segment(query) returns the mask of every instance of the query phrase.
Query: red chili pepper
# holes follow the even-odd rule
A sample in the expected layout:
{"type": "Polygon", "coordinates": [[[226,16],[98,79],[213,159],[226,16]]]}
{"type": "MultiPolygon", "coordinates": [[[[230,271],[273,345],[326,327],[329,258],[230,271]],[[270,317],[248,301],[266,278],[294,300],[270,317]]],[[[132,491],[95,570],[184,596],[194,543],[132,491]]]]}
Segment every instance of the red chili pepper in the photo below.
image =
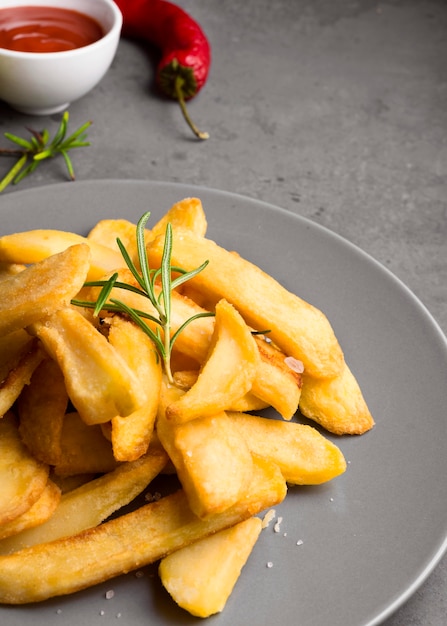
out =
{"type": "Polygon", "coordinates": [[[198,138],[207,139],[209,134],[199,130],[193,123],[188,114],[185,102],[195,96],[206,83],[211,60],[211,52],[208,39],[198,23],[180,7],[166,0],[114,0],[123,14],[123,35],[142,39],[159,48],[162,56],[156,71],[156,82],[163,93],[179,102],[183,114],[188,124],[198,138]]]}

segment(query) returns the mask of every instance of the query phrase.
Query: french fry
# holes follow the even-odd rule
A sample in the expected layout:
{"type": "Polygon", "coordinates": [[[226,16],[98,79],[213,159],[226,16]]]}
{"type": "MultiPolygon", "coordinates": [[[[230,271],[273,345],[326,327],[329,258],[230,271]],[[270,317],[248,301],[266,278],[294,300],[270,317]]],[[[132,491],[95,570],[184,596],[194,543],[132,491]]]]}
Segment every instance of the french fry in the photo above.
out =
{"type": "Polygon", "coordinates": [[[67,307],[34,324],[30,330],[41,340],[46,350],[58,363],[64,375],[67,391],[73,404],[85,422],[91,424],[106,422],[118,415],[126,416],[142,407],[146,400],[144,387],[123,359],[103,335],[98,332],[78,310],[67,307]]]}
{"type": "Polygon", "coordinates": [[[0,261],[12,263],[29,264],[38,263],[71,247],[80,244],[87,245],[90,251],[90,255],[88,271],[88,280],[98,279],[105,274],[123,266],[123,260],[121,254],[117,251],[109,248],[87,238],[74,233],[64,231],[48,229],[37,229],[11,234],[0,237],[0,261]]]}
{"type": "Polygon", "coordinates": [[[253,468],[252,456],[245,440],[232,426],[230,419],[223,412],[213,416],[195,419],[183,424],[172,424],[162,416],[158,418],[157,433],[175,468],[187,496],[191,508],[198,517],[205,518],[228,508],[241,498],[251,479],[253,468]]]}
{"type": "Polygon", "coordinates": [[[109,341],[125,361],[140,381],[145,391],[145,401],[141,408],[124,417],[116,416],[111,419],[111,440],[115,459],[119,461],[132,461],[140,457],[147,451],[154,427],[157,412],[162,379],[162,370],[161,361],[151,339],[135,324],[118,316],[113,316],[109,330],[109,341]]]}
{"type": "Polygon", "coordinates": [[[51,517],[60,501],[61,493],[59,487],[51,480],[48,481],[42,493],[36,502],[26,511],[21,515],[6,523],[0,525],[0,554],[1,550],[2,540],[18,534],[24,531],[35,527],[43,523],[51,517]]]}
{"type": "Polygon", "coordinates": [[[116,468],[117,462],[114,456],[111,444],[103,435],[100,424],[87,425],[77,412],[69,412],[64,417],[60,438],[61,454],[59,462],[53,466],[55,473],[64,476],[80,474],[109,472],[116,468]]]}
{"type": "Polygon", "coordinates": [[[262,522],[258,517],[252,517],[234,526],[216,533],[170,554],[160,561],[159,575],[163,585],[178,605],[193,615],[204,618],[222,611],[240,575],[242,569],[249,557],[262,529],[262,522]]]}
{"type": "Polygon", "coordinates": [[[336,377],[326,380],[315,379],[305,376],[303,380],[303,384],[299,407],[302,414],[306,417],[313,420],[330,432],[339,435],[360,435],[371,429],[374,425],[374,420],[366,403],[357,380],[346,363],[341,373],[336,377]]]}
{"type": "Polygon", "coordinates": [[[50,314],[67,305],[80,289],[85,281],[89,265],[90,254],[88,246],[82,245],[74,245],[65,250],[29,267],[16,275],[2,281],[2,297],[0,301],[0,336],[25,328],[45,316],[50,314]]]}
{"type": "Polygon", "coordinates": [[[167,419],[179,424],[198,417],[211,416],[231,407],[233,403],[250,391],[260,359],[256,343],[249,329],[234,307],[222,299],[216,306],[215,326],[212,341],[207,359],[203,365],[196,382],[183,396],[167,407],[166,412],[167,419]]]}
{"type": "Polygon", "coordinates": [[[286,481],[290,484],[301,485],[315,485],[329,481],[345,472],[346,468],[346,462],[343,454],[337,446],[310,426],[293,422],[288,422],[235,412],[227,414],[232,419],[232,423],[239,433],[244,437],[251,452],[276,463],[280,468],[286,481]]]}
{"type": "Polygon", "coordinates": [[[130,502],[145,489],[152,480],[163,468],[167,461],[167,455],[160,450],[148,454],[134,462],[122,464],[114,470],[90,481],[61,496],[59,504],[51,517],[39,526],[25,530],[21,533],[0,542],[0,554],[10,554],[19,550],[65,537],[75,535],[84,530],[95,527],[116,511],[130,502]]]}
{"type": "MultiPolygon", "coordinates": [[[[263,409],[269,407],[268,403],[260,399],[252,393],[249,392],[237,400],[234,401],[228,410],[245,412],[263,409]]],[[[181,370],[175,372],[173,377],[175,385],[181,389],[188,390],[194,385],[197,380],[199,373],[197,370],[181,370]]]]}
{"type": "Polygon", "coordinates": [[[150,232],[150,240],[154,239],[160,235],[165,234],[167,224],[170,223],[175,230],[179,228],[189,230],[199,236],[205,236],[207,229],[207,222],[201,199],[192,197],[193,198],[185,198],[174,204],[153,227],[150,232]]]}
{"type": "Polygon", "coordinates": [[[31,343],[28,352],[23,355],[18,363],[0,383],[0,416],[5,415],[7,411],[11,408],[21,393],[25,386],[29,384],[33,373],[44,357],[44,353],[39,344],[35,341],[31,343]]]}
{"type": "Polygon", "coordinates": [[[185,493],[181,490],[129,513],[73,536],[34,546],[0,558],[0,603],[13,604],[23,604],[41,601],[51,597],[72,593],[156,561],[170,553],[218,531],[229,527],[281,502],[286,494],[286,484],[277,466],[260,459],[256,459],[253,476],[242,499],[224,512],[203,520],[194,515],[189,507],[185,493]]]}
{"type": "Polygon", "coordinates": [[[0,525],[11,521],[26,512],[40,497],[48,481],[49,467],[35,459],[25,447],[20,438],[14,415],[10,412],[0,419],[0,525]]]}
{"type": "Polygon", "coordinates": [[[125,219],[102,219],[88,232],[87,238],[90,242],[94,242],[100,245],[114,250],[121,255],[121,253],[116,241],[118,237],[127,249],[130,247],[134,249],[134,253],[130,256],[136,261],[136,224],[125,219]]]}
{"type": "Polygon", "coordinates": [[[19,432],[23,441],[35,458],[50,465],[55,465],[60,462],[62,453],[61,440],[64,417],[68,404],[68,396],[65,386],[65,382],[61,371],[58,365],[53,359],[45,357],[34,372],[29,385],[23,389],[17,404],[17,411],[20,422],[19,432]]]}
{"type": "MultiPolygon", "coordinates": [[[[343,353],[332,329],[325,315],[318,309],[287,290],[272,277],[263,272],[259,267],[221,247],[211,240],[186,230],[177,230],[173,241],[172,264],[190,271],[208,259],[208,266],[192,280],[191,284],[215,298],[224,298],[234,305],[250,326],[257,330],[269,329],[271,339],[287,354],[303,362],[305,369],[309,375],[323,378],[335,376],[341,371],[343,362],[343,353]]],[[[162,256],[164,237],[160,236],[148,245],[149,260],[153,268],[159,266],[162,256]]]]}

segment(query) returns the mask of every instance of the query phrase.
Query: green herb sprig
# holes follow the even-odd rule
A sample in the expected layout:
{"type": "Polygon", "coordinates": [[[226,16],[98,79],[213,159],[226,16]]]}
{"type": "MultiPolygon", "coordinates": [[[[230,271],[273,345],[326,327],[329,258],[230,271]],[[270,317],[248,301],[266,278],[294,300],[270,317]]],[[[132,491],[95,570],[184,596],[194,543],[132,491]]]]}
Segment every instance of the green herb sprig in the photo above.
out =
{"type": "Polygon", "coordinates": [[[118,273],[114,273],[108,280],[90,281],[85,283],[85,287],[102,287],[96,301],[71,300],[73,305],[94,309],[93,314],[96,318],[102,310],[124,313],[138,325],[152,340],[162,361],[166,375],[170,383],[174,382],[171,367],[171,356],[173,346],[177,338],[187,325],[201,317],[215,316],[213,312],[205,312],[197,314],[186,320],[171,337],[171,315],[172,291],[201,272],[209,264],[206,260],[201,266],[193,270],[189,271],[171,265],[171,260],[173,240],[172,227],[168,222],[166,229],[161,265],[159,269],[150,269],[145,242],[145,227],[151,213],[147,212],[139,219],[136,229],[136,236],[138,260],[141,271],[139,271],[122,242],[118,237],[117,242],[125,263],[136,280],[138,287],[118,280],[118,273]],[[146,312],[131,307],[119,299],[109,297],[114,288],[128,290],[148,298],[156,311],[157,317],[146,312]],[[145,320],[149,320],[157,325],[154,331],[145,320]],[[156,283],[161,283],[161,290],[156,289],[156,283]],[[173,274],[179,275],[173,279],[173,274]]]}
{"type": "Polygon", "coordinates": [[[75,180],[74,168],[68,152],[74,148],[85,147],[91,144],[86,140],[87,136],[85,132],[92,122],[88,121],[67,137],[69,113],[65,111],[54,137],[50,139],[49,130],[38,131],[28,128],[31,135],[30,139],[22,138],[8,132],[3,134],[6,138],[18,146],[18,148],[0,148],[0,156],[15,156],[19,158],[0,182],[0,193],[10,184],[16,184],[35,170],[42,161],[62,155],[65,161],[69,176],[71,180],[75,180]]]}

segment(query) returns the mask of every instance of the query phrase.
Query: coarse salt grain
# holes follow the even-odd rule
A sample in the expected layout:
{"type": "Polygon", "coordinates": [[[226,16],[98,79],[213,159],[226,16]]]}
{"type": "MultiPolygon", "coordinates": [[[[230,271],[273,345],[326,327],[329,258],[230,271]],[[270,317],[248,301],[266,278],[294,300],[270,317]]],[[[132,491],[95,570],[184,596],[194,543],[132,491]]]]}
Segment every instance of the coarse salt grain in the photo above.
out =
{"type": "Polygon", "coordinates": [[[274,531],[275,533],[279,533],[280,531],[280,526],[282,522],[283,518],[282,517],[278,517],[277,521],[274,526],[274,531]]]}
{"type": "Polygon", "coordinates": [[[108,590],[105,595],[105,598],[108,600],[113,598],[115,594],[114,590],[108,590]]]}
{"type": "Polygon", "coordinates": [[[265,515],[262,521],[262,528],[264,529],[268,527],[270,523],[274,518],[276,514],[275,510],[271,508],[265,515]]]}
{"type": "Polygon", "coordinates": [[[304,372],[304,364],[300,361],[299,360],[294,358],[294,357],[289,356],[284,359],[284,361],[289,368],[293,371],[300,374],[304,372]]]}
{"type": "Polygon", "coordinates": [[[267,568],[269,568],[269,569],[273,567],[273,563],[270,561],[268,562],[267,563],[267,568]]]}
{"type": "Polygon", "coordinates": [[[302,541],[301,539],[297,541],[296,544],[298,546],[299,546],[303,545],[304,541],[303,543],[303,539],[302,541]]]}

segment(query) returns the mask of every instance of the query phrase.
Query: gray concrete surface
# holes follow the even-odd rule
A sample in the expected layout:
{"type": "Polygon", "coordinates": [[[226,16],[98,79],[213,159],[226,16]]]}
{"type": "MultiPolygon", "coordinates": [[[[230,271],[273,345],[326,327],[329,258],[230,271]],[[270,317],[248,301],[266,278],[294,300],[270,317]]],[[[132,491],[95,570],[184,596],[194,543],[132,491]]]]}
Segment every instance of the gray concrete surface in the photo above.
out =
{"type": "MultiPolygon", "coordinates": [[[[180,3],[202,23],[213,45],[213,63],[207,86],[190,105],[191,115],[212,137],[201,144],[189,134],[176,104],[160,98],[152,88],[154,53],[135,42],[122,40],[115,61],[103,82],[90,94],[70,107],[72,127],[92,118],[91,147],[72,155],[78,179],[145,179],[191,183],[239,193],[267,201],[321,223],[364,249],[400,277],[426,305],[446,333],[447,327],[447,3],[441,0],[325,0],[184,0],[180,3]]],[[[395,615],[386,621],[386,626],[441,626],[447,622],[447,562],[445,558],[421,588],[395,615]]],[[[44,120],[20,115],[0,103],[0,134],[7,130],[21,135],[25,126],[54,128],[60,116],[44,120]]],[[[19,186],[24,189],[66,180],[63,161],[55,161],[43,166],[19,186]]],[[[1,160],[0,175],[6,170],[6,160],[1,160]]]]}

